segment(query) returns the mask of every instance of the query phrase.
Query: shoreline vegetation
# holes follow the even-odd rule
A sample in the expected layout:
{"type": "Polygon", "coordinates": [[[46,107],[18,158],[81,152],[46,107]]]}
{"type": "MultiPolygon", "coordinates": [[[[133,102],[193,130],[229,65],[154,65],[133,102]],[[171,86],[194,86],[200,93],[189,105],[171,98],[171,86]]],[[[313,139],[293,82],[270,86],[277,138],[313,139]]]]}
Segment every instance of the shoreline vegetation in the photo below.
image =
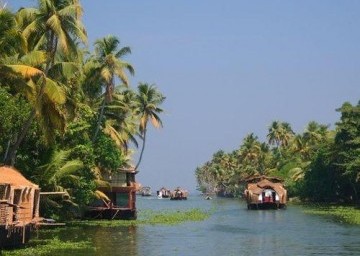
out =
{"type": "Polygon", "coordinates": [[[353,204],[360,206],[360,153],[360,101],[355,105],[345,101],[336,111],[340,113],[340,118],[332,129],[327,125],[322,124],[312,121],[307,124],[303,132],[294,132],[290,123],[279,121],[273,121],[269,126],[265,141],[261,141],[254,133],[247,134],[238,148],[230,152],[219,150],[213,154],[211,159],[196,168],[195,172],[199,190],[204,194],[215,194],[226,197],[240,197],[245,189],[247,178],[256,175],[265,175],[282,179],[287,190],[289,198],[295,198],[303,202],[314,202],[332,204],[353,204]]]}
{"type": "Polygon", "coordinates": [[[120,39],[113,34],[88,43],[86,28],[82,22],[83,10],[80,1],[68,0],[53,1],[37,0],[34,6],[25,6],[15,11],[11,10],[11,3],[0,6],[0,141],[0,164],[13,167],[46,192],[62,192],[64,196],[46,197],[41,205],[41,216],[61,221],[78,216],[87,205],[95,200],[110,200],[100,189],[109,185],[105,178],[124,169],[133,169],[137,172],[144,154],[149,125],[162,128],[161,112],[165,97],[154,84],[140,81],[135,88],[128,77],[135,76],[135,69],[127,59],[131,54],[131,47],[120,44],[120,39]]]}

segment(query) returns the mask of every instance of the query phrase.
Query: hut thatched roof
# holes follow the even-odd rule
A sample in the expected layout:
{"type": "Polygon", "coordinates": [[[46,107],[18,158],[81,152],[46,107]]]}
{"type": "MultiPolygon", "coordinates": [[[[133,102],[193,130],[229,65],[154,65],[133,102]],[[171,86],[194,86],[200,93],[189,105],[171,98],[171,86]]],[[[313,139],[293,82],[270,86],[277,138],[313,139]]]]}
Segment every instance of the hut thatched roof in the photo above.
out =
{"type": "Polygon", "coordinates": [[[11,167],[4,166],[0,167],[0,183],[4,183],[9,184],[13,186],[26,186],[37,187],[38,189],[38,185],[35,184],[28,180],[17,170],[12,167],[11,167]]]}

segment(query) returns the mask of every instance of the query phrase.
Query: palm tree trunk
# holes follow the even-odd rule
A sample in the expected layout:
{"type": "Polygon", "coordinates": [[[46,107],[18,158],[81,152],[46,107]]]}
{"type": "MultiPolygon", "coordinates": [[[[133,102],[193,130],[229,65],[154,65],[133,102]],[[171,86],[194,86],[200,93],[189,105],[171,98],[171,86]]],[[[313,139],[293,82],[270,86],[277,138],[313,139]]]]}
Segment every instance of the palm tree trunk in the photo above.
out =
{"type": "Polygon", "coordinates": [[[135,171],[137,170],[139,166],[142,159],[145,147],[146,139],[146,131],[147,131],[146,127],[145,127],[142,139],[143,140],[142,147],[138,162],[135,167],[135,171]]]}
{"type": "Polygon", "coordinates": [[[105,106],[106,100],[104,98],[102,105],[101,104],[100,114],[97,122],[96,129],[92,140],[93,144],[95,142],[99,132],[101,124],[101,120],[103,119],[105,106]]]}

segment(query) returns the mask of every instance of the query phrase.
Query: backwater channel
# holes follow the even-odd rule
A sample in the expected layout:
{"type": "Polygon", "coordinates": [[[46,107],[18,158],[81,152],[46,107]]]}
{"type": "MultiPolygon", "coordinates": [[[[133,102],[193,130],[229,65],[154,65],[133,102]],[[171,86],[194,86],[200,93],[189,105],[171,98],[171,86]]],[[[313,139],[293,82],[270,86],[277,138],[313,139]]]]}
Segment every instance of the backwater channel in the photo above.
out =
{"type": "Polygon", "coordinates": [[[205,200],[200,196],[191,196],[185,201],[174,201],[152,197],[144,197],[138,196],[137,201],[138,212],[149,210],[162,211],[160,210],[182,211],[195,208],[203,209],[211,212],[210,217],[204,221],[194,222],[186,222],[175,225],[140,225],[128,227],[109,227],[97,226],[73,227],[42,231],[34,235],[34,239],[43,239],[56,238],[63,242],[86,242],[92,248],[85,248],[77,250],[60,250],[50,255],[96,255],[161,256],[177,255],[181,256],[198,255],[214,256],[219,255],[360,255],[360,227],[339,222],[331,218],[304,213],[304,207],[297,205],[289,205],[286,210],[247,210],[245,202],[239,199],[233,199],[215,198],[211,200],[205,200]]]}

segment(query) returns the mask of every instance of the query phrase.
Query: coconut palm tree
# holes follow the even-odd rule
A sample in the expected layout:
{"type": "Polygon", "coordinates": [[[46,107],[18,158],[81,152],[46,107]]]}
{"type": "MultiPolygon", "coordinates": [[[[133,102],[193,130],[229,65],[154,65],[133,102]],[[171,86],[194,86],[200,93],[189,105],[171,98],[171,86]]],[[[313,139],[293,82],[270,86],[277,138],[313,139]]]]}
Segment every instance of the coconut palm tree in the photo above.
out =
{"type": "Polygon", "coordinates": [[[135,93],[131,90],[126,89],[116,92],[113,96],[113,100],[106,108],[104,113],[106,117],[104,132],[110,136],[115,142],[118,146],[122,148],[125,153],[128,153],[129,142],[132,142],[137,148],[138,144],[135,136],[137,133],[137,129],[136,116],[134,113],[135,97],[135,93]]]}
{"type": "Polygon", "coordinates": [[[8,10],[4,8],[0,8],[0,57],[6,56],[10,56],[20,52],[21,53],[25,53],[27,48],[27,43],[25,39],[22,35],[20,30],[17,28],[16,24],[15,15],[8,10]]]}
{"type": "Polygon", "coordinates": [[[78,0],[59,0],[55,1],[43,0],[38,0],[38,8],[28,8],[20,9],[17,14],[17,18],[19,25],[23,30],[23,34],[28,41],[29,49],[43,49],[47,52],[48,57],[44,71],[46,75],[50,69],[54,64],[56,53],[61,52],[68,55],[71,52],[76,53],[77,47],[76,43],[79,39],[86,44],[87,40],[86,30],[81,22],[82,8],[78,0]]]}
{"type": "Polygon", "coordinates": [[[279,147],[281,143],[281,139],[282,129],[281,122],[277,121],[273,121],[269,127],[268,132],[267,138],[270,145],[276,145],[277,149],[279,147]]]}
{"type": "Polygon", "coordinates": [[[138,86],[138,91],[136,97],[136,108],[135,112],[140,119],[139,130],[139,135],[142,141],[142,148],[140,154],[139,159],[134,169],[137,170],[139,166],[142,159],[145,147],[147,131],[147,127],[149,120],[156,129],[162,127],[162,122],[158,114],[164,112],[159,106],[164,102],[165,98],[157,89],[154,85],[150,85],[146,83],[140,83],[138,86]]]}
{"type": "MultiPolygon", "coordinates": [[[[24,124],[20,133],[5,159],[6,163],[13,165],[15,162],[16,152],[28,131],[33,120],[37,117],[42,121],[41,125],[45,132],[48,138],[52,137],[57,129],[52,129],[54,126],[63,128],[66,120],[57,106],[65,102],[64,90],[57,81],[50,79],[50,71],[55,65],[55,57],[57,53],[67,54],[71,52],[75,52],[76,46],[75,42],[79,39],[86,42],[86,33],[80,21],[81,11],[81,6],[77,0],[61,0],[55,1],[43,0],[39,0],[39,8],[25,8],[18,11],[16,19],[18,28],[23,30],[22,34],[27,40],[28,50],[37,54],[35,59],[30,53],[31,58],[29,58],[29,53],[23,56],[17,56],[21,61],[30,63],[30,67],[40,69],[41,77],[34,79],[26,80],[30,93],[26,94],[32,104],[33,108],[24,124]],[[42,55],[45,59],[41,59],[41,53],[45,49],[45,54],[42,55]]],[[[22,67],[17,66],[18,69],[24,69],[23,65],[22,67]]],[[[23,73],[30,69],[26,68],[23,73]]]]}
{"type": "Polygon", "coordinates": [[[290,141],[294,134],[294,133],[289,123],[285,122],[273,121],[270,126],[268,130],[268,136],[267,134],[268,142],[271,145],[275,145],[280,155],[281,157],[282,155],[280,148],[283,147],[287,147],[290,141]]]}
{"type": "MultiPolygon", "coordinates": [[[[56,106],[63,104],[65,101],[65,92],[61,86],[50,78],[46,77],[45,73],[33,66],[37,66],[37,63],[43,63],[45,60],[45,54],[40,51],[35,51],[27,54],[18,59],[16,58],[7,58],[3,61],[7,63],[0,63],[0,74],[4,74],[4,77],[10,78],[9,81],[14,81],[9,84],[16,91],[24,95],[28,101],[33,107],[29,115],[8,151],[8,153],[4,158],[4,163],[11,165],[15,164],[16,153],[21,143],[25,137],[34,119],[38,118],[41,127],[47,140],[50,141],[54,134],[54,130],[62,130],[65,126],[65,119],[61,110],[56,106]]],[[[3,83],[1,84],[5,85],[8,83],[3,83]]]]}
{"type": "Polygon", "coordinates": [[[125,71],[128,71],[132,76],[134,73],[134,69],[132,65],[122,59],[127,55],[131,53],[131,49],[128,47],[123,47],[118,49],[120,43],[119,39],[114,36],[108,36],[95,41],[95,55],[93,59],[93,75],[99,79],[105,88],[104,99],[101,106],[97,124],[95,132],[93,137],[93,141],[95,141],[101,125],[104,115],[104,110],[106,105],[112,101],[112,96],[114,92],[115,84],[115,77],[117,77],[123,82],[125,86],[128,86],[129,84],[128,78],[125,71]]]}

